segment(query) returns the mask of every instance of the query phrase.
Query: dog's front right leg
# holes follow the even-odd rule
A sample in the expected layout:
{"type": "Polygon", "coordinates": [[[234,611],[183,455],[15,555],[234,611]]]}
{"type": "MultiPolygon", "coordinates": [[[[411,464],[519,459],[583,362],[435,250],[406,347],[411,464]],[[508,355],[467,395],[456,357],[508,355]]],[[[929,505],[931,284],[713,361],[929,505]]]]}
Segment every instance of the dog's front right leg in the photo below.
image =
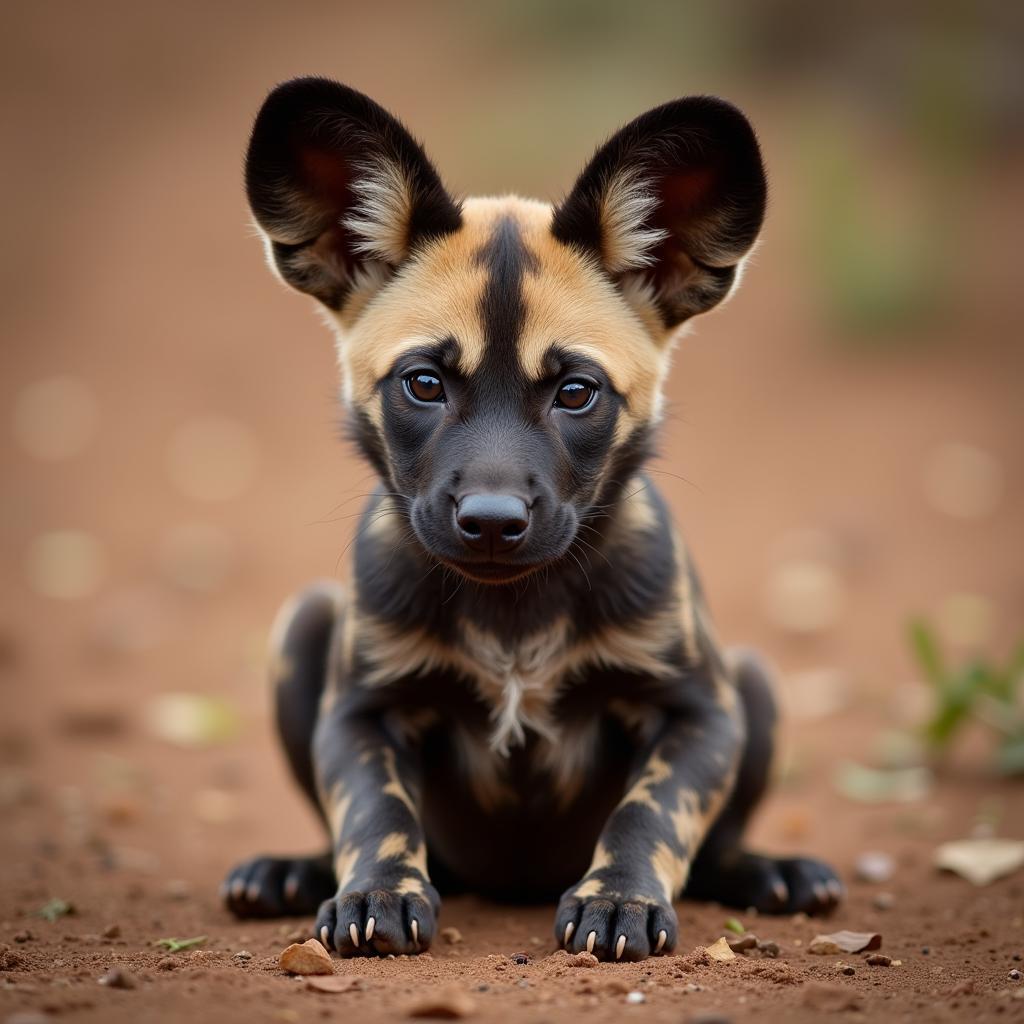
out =
{"type": "Polygon", "coordinates": [[[378,715],[354,710],[342,700],[323,710],[314,735],[313,750],[319,792],[331,830],[338,887],[336,895],[321,904],[314,932],[326,947],[342,955],[407,954],[425,951],[434,935],[439,898],[427,875],[426,848],[418,807],[420,787],[411,755],[390,738],[378,715]]]}

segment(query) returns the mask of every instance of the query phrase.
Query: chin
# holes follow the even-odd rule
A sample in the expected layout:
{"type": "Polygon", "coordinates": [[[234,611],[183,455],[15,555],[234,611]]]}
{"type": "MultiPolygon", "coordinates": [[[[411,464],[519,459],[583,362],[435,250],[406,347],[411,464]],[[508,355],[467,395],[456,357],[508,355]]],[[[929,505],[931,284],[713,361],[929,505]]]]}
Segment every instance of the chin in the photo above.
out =
{"type": "Polygon", "coordinates": [[[533,574],[547,563],[539,563],[524,565],[496,562],[461,562],[443,558],[444,563],[471,581],[493,586],[502,586],[517,582],[533,574]]]}

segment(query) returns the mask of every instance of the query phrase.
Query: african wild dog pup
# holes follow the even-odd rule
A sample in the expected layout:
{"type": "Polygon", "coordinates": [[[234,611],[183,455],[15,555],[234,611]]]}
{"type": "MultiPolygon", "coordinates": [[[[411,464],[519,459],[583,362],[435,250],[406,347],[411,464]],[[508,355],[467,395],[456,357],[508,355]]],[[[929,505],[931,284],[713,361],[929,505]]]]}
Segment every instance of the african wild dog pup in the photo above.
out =
{"type": "Polygon", "coordinates": [[[273,269],[287,284],[320,300],[336,330],[344,399],[355,440],[382,480],[358,529],[351,585],[316,585],[287,604],[274,631],[277,723],[293,772],[330,832],[330,850],[310,858],[255,858],[231,871],[224,888],[227,905],[240,917],[316,913],[315,934],[342,955],[426,950],[435,933],[440,891],[466,889],[514,900],[559,899],[554,927],[559,944],[607,959],[635,960],[674,949],[678,933],[673,901],[682,894],[766,912],[827,911],[842,893],[834,872],[815,860],[758,856],[741,846],[744,827],[768,779],[775,711],[764,671],[752,656],[725,656],[716,645],[692,562],[644,468],[660,413],[675,328],[726,299],[760,230],[766,191],[758,144],[744,115],[720,100],[701,97],[672,101],[635,119],[598,150],[565,200],[555,207],[514,197],[458,201],[449,195],[423,151],[398,121],[358,91],[310,77],[277,87],[256,118],[246,162],[246,191],[273,269]]]}

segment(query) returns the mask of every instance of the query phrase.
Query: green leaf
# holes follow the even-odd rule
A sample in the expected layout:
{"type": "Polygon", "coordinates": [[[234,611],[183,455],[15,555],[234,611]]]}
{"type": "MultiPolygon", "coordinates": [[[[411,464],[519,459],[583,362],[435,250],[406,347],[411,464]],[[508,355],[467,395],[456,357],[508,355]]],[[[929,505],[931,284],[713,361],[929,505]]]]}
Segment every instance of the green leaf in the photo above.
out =
{"type": "Polygon", "coordinates": [[[36,911],[37,915],[52,923],[62,917],[76,913],[73,904],[60,898],[53,898],[36,911]]]}
{"type": "Polygon", "coordinates": [[[725,921],[724,927],[728,930],[738,935],[742,935],[745,934],[746,930],[742,923],[736,917],[731,917],[725,921]]]}
{"type": "Polygon", "coordinates": [[[166,948],[168,952],[175,953],[187,949],[201,945],[207,941],[207,936],[204,935],[186,939],[170,938],[156,939],[155,944],[166,948]]]}
{"type": "Polygon", "coordinates": [[[910,626],[910,640],[919,665],[926,676],[936,689],[941,690],[945,688],[947,681],[946,670],[934,631],[921,620],[914,620],[910,626]]]}

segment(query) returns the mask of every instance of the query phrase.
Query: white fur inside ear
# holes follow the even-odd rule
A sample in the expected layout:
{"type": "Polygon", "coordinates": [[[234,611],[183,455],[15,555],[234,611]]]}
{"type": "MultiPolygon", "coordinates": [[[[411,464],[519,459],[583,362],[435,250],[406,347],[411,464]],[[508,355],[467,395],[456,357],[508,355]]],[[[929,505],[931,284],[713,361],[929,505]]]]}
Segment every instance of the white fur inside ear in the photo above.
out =
{"type": "Polygon", "coordinates": [[[612,274],[646,267],[654,261],[653,248],[668,235],[663,230],[649,226],[647,222],[657,202],[657,198],[647,181],[635,170],[622,170],[617,172],[606,182],[601,196],[600,219],[602,234],[602,252],[606,269],[612,274]]]}
{"type": "Polygon", "coordinates": [[[343,226],[352,232],[357,238],[353,247],[360,254],[377,258],[392,264],[400,262],[407,254],[412,205],[412,190],[404,170],[394,161],[385,161],[375,167],[361,167],[351,186],[357,197],[354,209],[343,221],[343,226]]]}

